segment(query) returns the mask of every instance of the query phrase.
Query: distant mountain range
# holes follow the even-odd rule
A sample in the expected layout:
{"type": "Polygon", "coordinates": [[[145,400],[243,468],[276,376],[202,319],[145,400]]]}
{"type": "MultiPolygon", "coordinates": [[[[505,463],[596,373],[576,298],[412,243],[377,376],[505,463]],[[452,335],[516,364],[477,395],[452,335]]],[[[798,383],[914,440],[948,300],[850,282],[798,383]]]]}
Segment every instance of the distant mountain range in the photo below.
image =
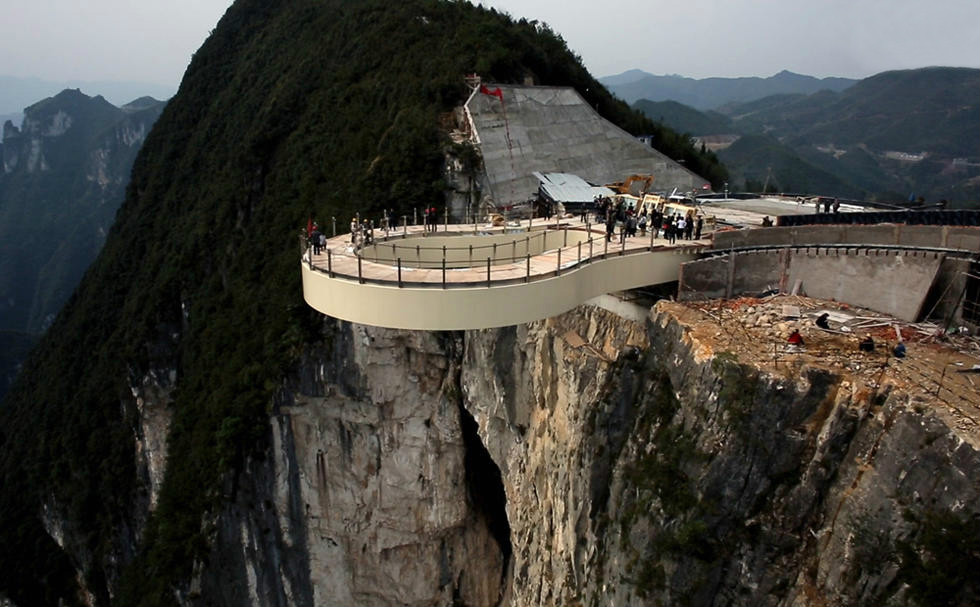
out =
{"type": "Polygon", "coordinates": [[[767,96],[745,103],[727,103],[717,111],[700,111],[673,101],[638,100],[633,106],[655,120],[701,139],[714,149],[730,171],[734,182],[762,187],[766,181],[781,191],[817,192],[855,198],[867,198],[890,202],[907,202],[909,197],[931,201],[946,199],[957,205],[977,205],[980,195],[980,70],[965,68],[926,68],[887,72],[867,78],[840,92],[825,90],[808,94],[784,94],[767,96]]]}
{"type": "Polygon", "coordinates": [[[0,331],[41,334],[69,295],[98,251],[122,201],[135,155],[166,103],[144,96],[118,108],[100,96],[90,97],[77,90],[66,90],[25,108],[25,117],[20,129],[9,120],[3,124],[3,141],[0,145],[0,319],[0,331]]]}
{"type": "Polygon", "coordinates": [[[831,77],[820,79],[810,76],[796,74],[785,70],[767,78],[754,77],[693,79],[677,75],[655,75],[635,69],[616,75],[600,78],[600,82],[616,95],[631,104],[639,100],[662,101],[671,100],[701,110],[715,109],[728,104],[747,102],[777,94],[811,94],[823,90],[842,91],[859,81],[851,79],[831,77]]]}
{"type": "Polygon", "coordinates": [[[64,81],[51,81],[34,78],[26,78],[0,75],[0,125],[8,119],[19,125],[20,121],[11,116],[20,116],[24,108],[41,99],[54,96],[65,89],[78,89],[89,94],[99,94],[112,104],[120,106],[140,96],[150,96],[157,99],[165,100],[174,95],[177,87],[152,83],[72,80],[64,81]]]}

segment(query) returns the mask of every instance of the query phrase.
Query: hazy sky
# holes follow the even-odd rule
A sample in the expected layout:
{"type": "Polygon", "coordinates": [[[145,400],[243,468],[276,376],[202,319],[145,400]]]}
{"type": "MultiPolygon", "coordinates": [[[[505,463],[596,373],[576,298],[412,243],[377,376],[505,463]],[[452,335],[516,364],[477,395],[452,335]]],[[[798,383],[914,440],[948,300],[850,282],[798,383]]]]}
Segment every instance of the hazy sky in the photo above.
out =
{"type": "MultiPolygon", "coordinates": [[[[595,76],[611,75],[634,67],[656,74],[674,73],[697,78],[712,76],[769,76],[783,69],[816,76],[864,77],[885,70],[940,65],[980,67],[980,0],[760,0],[756,1],[704,0],[488,0],[482,3],[517,16],[544,21],[561,34],[595,76]]],[[[0,16],[0,75],[41,78],[46,80],[139,81],[177,86],[190,58],[231,2],[225,0],[7,0],[0,16]]]]}

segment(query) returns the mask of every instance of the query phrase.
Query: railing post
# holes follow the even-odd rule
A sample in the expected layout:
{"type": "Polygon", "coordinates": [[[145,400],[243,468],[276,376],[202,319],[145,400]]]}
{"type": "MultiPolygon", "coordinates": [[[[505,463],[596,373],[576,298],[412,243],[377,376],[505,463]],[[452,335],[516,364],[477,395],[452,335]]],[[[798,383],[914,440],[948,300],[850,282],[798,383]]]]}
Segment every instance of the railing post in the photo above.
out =
{"type": "Polygon", "coordinates": [[[512,262],[516,261],[516,239],[512,239],[512,256],[511,260],[512,262]]]}
{"type": "Polygon", "coordinates": [[[403,222],[403,237],[407,237],[407,217],[408,216],[404,215],[402,216],[403,222]]]}
{"type": "Polygon", "coordinates": [[[336,232],[336,217],[332,215],[332,231],[333,237],[336,237],[337,233],[336,232]]]}
{"type": "Polygon", "coordinates": [[[593,262],[592,261],[593,255],[593,239],[591,235],[588,241],[589,245],[589,263],[593,262]]]}
{"type": "Polygon", "coordinates": [[[445,252],[442,259],[442,288],[446,290],[446,261],[445,252]]]}
{"type": "Polygon", "coordinates": [[[531,257],[529,253],[528,253],[526,257],[526,269],[527,267],[526,274],[525,283],[529,282],[530,272],[530,267],[531,257]]]}
{"type": "Polygon", "coordinates": [[[581,241],[579,241],[578,244],[578,258],[577,263],[580,264],[581,264],[581,249],[582,249],[581,245],[581,241]]]}
{"type": "Polygon", "coordinates": [[[449,209],[448,205],[445,207],[444,232],[448,232],[448,219],[449,209]]]}
{"type": "Polygon", "coordinates": [[[417,207],[413,207],[413,226],[418,224],[417,217],[417,207]]]}
{"type": "Polygon", "coordinates": [[[530,238],[528,235],[525,239],[525,244],[526,250],[525,248],[526,254],[530,255],[529,254],[530,250],[529,244],[530,238]]]}
{"type": "Polygon", "coordinates": [[[496,241],[493,245],[492,250],[493,260],[496,261],[497,255],[497,244],[496,241]]]}
{"type": "Polygon", "coordinates": [[[651,252],[654,246],[654,233],[655,233],[653,229],[651,229],[650,234],[650,248],[651,252]]]}
{"type": "Polygon", "coordinates": [[[560,276],[561,268],[561,248],[559,248],[557,252],[557,262],[556,275],[560,276]]]}
{"type": "Polygon", "coordinates": [[[362,273],[362,259],[359,254],[357,257],[358,275],[358,279],[360,284],[364,284],[364,281],[362,273]]]}
{"type": "Polygon", "coordinates": [[[624,235],[621,240],[621,249],[620,253],[621,257],[624,254],[625,250],[626,239],[624,235]]]}
{"type": "Polygon", "coordinates": [[[604,250],[603,257],[605,258],[608,254],[608,247],[609,239],[608,235],[607,235],[604,240],[604,250]]]}
{"type": "Polygon", "coordinates": [[[471,243],[469,246],[469,265],[472,266],[473,264],[473,246],[471,243]]]}
{"type": "Polygon", "coordinates": [[[333,278],[332,267],[332,258],[331,251],[329,248],[327,249],[328,275],[332,278],[333,278]]]}
{"type": "Polygon", "coordinates": [[[417,259],[417,265],[420,270],[421,268],[420,247],[420,245],[416,245],[417,259]]]}
{"type": "Polygon", "coordinates": [[[563,246],[567,248],[567,235],[568,231],[566,226],[566,228],[563,228],[563,246]]]}
{"type": "Polygon", "coordinates": [[[397,259],[397,273],[398,287],[402,289],[402,260],[399,256],[397,259]]]}
{"type": "Polygon", "coordinates": [[[491,261],[489,257],[487,259],[487,287],[490,288],[491,284],[491,261]]]}

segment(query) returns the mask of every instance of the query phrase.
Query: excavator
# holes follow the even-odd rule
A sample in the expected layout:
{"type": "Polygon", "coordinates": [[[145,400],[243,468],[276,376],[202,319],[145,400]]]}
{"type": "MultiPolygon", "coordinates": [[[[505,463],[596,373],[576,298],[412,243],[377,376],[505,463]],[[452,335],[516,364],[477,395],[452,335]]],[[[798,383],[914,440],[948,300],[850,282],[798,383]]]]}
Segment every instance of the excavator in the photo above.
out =
{"type": "Polygon", "coordinates": [[[655,178],[653,175],[645,175],[635,174],[628,177],[623,181],[605,185],[609,188],[620,194],[626,194],[635,195],[641,198],[649,191],[655,178]],[[640,187],[636,188],[633,185],[640,181],[640,187]]]}

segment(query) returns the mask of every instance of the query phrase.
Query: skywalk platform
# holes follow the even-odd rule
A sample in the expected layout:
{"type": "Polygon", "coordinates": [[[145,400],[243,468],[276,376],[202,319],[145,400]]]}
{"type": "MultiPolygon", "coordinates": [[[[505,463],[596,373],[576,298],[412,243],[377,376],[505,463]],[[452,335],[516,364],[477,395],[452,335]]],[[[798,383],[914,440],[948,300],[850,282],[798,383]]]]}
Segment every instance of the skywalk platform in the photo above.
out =
{"type": "Polygon", "coordinates": [[[680,264],[697,258],[700,251],[710,246],[709,240],[677,240],[675,244],[649,234],[620,240],[618,233],[607,243],[604,226],[564,219],[559,222],[538,219],[505,226],[482,224],[439,224],[434,232],[419,226],[400,227],[387,233],[375,229],[375,243],[355,248],[348,233],[328,239],[326,248],[317,256],[307,249],[301,262],[304,296],[309,305],[322,313],[356,323],[414,330],[458,330],[488,328],[524,323],[557,315],[606,293],[676,281],[680,264]]]}

